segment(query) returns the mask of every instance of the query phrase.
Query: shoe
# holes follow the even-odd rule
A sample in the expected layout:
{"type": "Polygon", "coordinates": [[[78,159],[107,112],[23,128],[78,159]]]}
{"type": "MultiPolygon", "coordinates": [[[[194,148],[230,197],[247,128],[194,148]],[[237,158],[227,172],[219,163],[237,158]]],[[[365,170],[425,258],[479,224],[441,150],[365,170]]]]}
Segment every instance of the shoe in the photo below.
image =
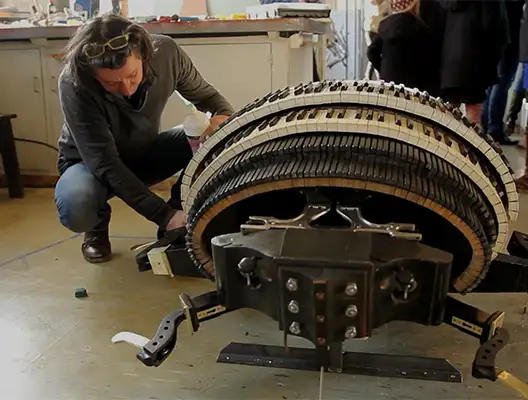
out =
{"type": "Polygon", "coordinates": [[[515,116],[507,120],[504,130],[505,135],[509,137],[510,136],[517,133],[518,129],[517,122],[517,115],[515,115],[515,116]]]}
{"type": "Polygon", "coordinates": [[[513,140],[506,136],[502,136],[504,137],[494,139],[496,142],[501,145],[516,145],[520,142],[517,140],[513,140]]]}
{"type": "Polygon", "coordinates": [[[82,251],[84,258],[87,262],[94,263],[101,263],[109,261],[112,257],[111,248],[108,231],[104,230],[105,231],[93,231],[85,234],[84,241],[82,245],[82,251]]]}
{"type": "Polygon", "coordinates": [[[516,123],[520,112],[522,107],[525,96],[525,91],[520,92],[514,92],[512,101],[511,102],[510,107],[507,113],[505,134],[509,135],[515,133],[516,123]]]}
{"type": "Polygon", "coordinates": [[[508,124],[505,128],[505,135],[508,137],[516,133],[516,127],[514,123],[514,125],[508,124]]]}

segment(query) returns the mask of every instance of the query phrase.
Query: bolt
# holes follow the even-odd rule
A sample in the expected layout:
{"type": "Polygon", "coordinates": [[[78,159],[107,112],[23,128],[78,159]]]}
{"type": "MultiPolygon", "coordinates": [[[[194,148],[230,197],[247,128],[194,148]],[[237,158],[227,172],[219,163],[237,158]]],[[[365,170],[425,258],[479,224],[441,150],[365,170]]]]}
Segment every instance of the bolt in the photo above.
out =
{"type": "Polygon", "coordinates": [[[317,338],[317,344],[320,345],[324,345],[326,343],[326,339],[322,337],[318,337],[320,338],[317,338]]]}
{"type": "Polygon", "coordinates": [[[319,300],[323,300],[325,297],[325,296],[324,292],[317,292],[316,294],[316,298],[319,300]]]}
{"type": "Polygon", "coordinates": [[[349,327],[348,327],[345,333],[345,337],[348,339],[353,338],[357,336],[357,329],[353,326],[349,327]]]}
{"type": "Polygon", "coordinates": [[[345,314],[346,316],[351,318],[355,317],[358,313],[358,310],[357,306],[353,305],[349,305],[351,306],[348,306],[345,312],[345,314]]]}
{"type": "Polygon", "coordinates": [[[348,296],[354,296],[357,294],[358,290],[357,284],[355,283],[348,283],[345,290],[345,294],[348,296]]]}
{"type": "Polygon", "coordinates": [[[322,323],[325,321],[325,316],[323,315],[319,315],[317,317],[316,316],[317,322],[322,323]]]}
{"type": "Polygon", "coordinates": [[[290,312],[295,314],[299,312],[299,305],[296,301],[292,300],[288,305],[288,309],[290,312]]]}
{"type": "Polygon", "coordinates": [[[290,291],[296,291],[298,288],[298,284],[297,280],[293,278],[289,278],[286,283],[286,288],[290,291]]]}
{"type": "Polygon", "coordinates": [[[292,334],[297,335],[299,335],[301,332],[300,325],[299,323],[294,321],[294,323],[293,321],[289,327],[289,330],[292,334]]]}

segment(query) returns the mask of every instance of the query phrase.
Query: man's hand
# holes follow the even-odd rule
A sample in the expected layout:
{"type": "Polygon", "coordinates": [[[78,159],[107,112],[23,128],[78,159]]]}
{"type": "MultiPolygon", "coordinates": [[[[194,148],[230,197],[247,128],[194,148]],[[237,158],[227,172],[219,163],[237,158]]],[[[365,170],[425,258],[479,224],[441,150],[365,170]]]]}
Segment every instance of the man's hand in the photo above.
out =
{"type": "Polygon", "coordinates": [[[229,118],[229,116],[227,115],[216,115],[210,118],[210,125],[208,129],[201,135],[200,140],[203,143],[208,137],[212,135],[212,134],[220,124],[229,118]]]}
{"type": "Polygon", "coordinates": [[[167,231],[169,231],[177,229],[182,227],[186,225],[187,218],[186,214],[182,211],[178,209],[167,225],[165,229],[167,231]]]}

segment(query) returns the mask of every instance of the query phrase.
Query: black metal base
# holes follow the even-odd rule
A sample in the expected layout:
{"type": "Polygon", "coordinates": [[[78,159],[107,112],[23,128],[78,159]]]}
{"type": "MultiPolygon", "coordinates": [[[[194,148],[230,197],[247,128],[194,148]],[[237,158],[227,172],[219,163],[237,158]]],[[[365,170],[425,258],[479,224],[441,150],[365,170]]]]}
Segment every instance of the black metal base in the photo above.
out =
{"type": "Polygon", "coordinates": [[[528,258],[522,258],[515,255],[499,254],[492,262],[485,278],[472,292],[475,293],[524,293],[528,292],[528,258]]]}
{"type": "Polygon", "coordinates": [[[172,271],[175,276],[195,278],[205,278],[203,274],[200,272],[196,266],[191,260],[188,254],[187,249],[175,246],[171,246],[166,252],[167,256],[169,260],[174,260],[177,262],[170,261],[172,271]]]}
{"type": "Polygon", "coordinates": [[[136,261],[139,271],[142,272],[153,270],[149,259],[148,252],[155,248],[160,248],[169,246],[165,252],[172,272],[175,276],[195,278],[204,278],[204,276],[196,267],[189,256],[185,244],[184,238],[186,231],[182,229],[166,233],[166,236],[160,239],[155,243],[139,252],[136,256],[136,261]]]}
{"type": "Polygon", "coordinates": [[[521,293],[528,292],[528,236],[522,232],[514,231],[511,237],[507,247],[509,254],[499,254],[492,262],[485,278],[476,288],[473,292],[492,293],[521,293]]]}
{"type": "MultiPolygon", "coordinates": [[[[485,279],[472,291],[475,293],[521,293],[528,292],[528,236],[518,231],[514,231],[508,246],[509,255],[505,254],[500,254],[492,261],[485,279]]],[[[166,238],[162,238],[157,243],[137,254],[136,261],[139,271],[144,272],[152,269],[147,254],[150,249],[165,246],[170,243],[170,247],[165,251],[170,264],[172,271],[175,276],[196,278],[205,278],[203,274],[199,272],[189,257],[185,244],[180,242],[175,244],[174,240],[170,241],[166,238]]]]}
{"type": "MultiPolygon", "coordinates": [[[[298,271],[301,267],[307,269],[315,263],[318,269],[333,266],[332,273],[340,268],[339,260],[330,258],[321,265],[317,264],[310,253],[298,255],[288,246],[301,234],[293,229],[287,238],[268,240],[271,231],[244,237],[243,245],[235,246],[232,241],[213,240],[215,264],[219,286],[216,290],[193,298],[181,295],[182,308],[166,316],[159,325],[157,332],[138,355],[138,359],[147,366],[159,366],[176,346],[178,326],[186,320],[192,332],[197,332],[201,323],[237,309],[248,308],[258,310],[281,322],[281,330],[304,338],[299,322],[296,326],[275,313],[275,306],[268,309],[262,303],[276,304],[272,300],[264,301],[262,297],[267,286],[255,285],[257,275],[250,275],[257,268],[273,266],[279,268],[282,275],[286,271],[297,273],[286,280],[279,274],[282,290],[296,301],[283,301],[288,307],[283,314],[299,319],[299,309],[294,307],[304,296],[293,297],[307,279],[314,287],[308,291],[308,298],[315,296],[315,310],[321,309],[316,327],[326,320],[325,315],[334,315],[331,306],[329,313],[319,305],[323,300],[343,309],[343,304],[334,294],[338,292],[359,300],[357,285],[348,291],[348,284],[339,289],[323,291],[313,277],[298,271]],[[279,249],[282,260],[271,251],[258,252],[262,243],[271,243],[279,249]],[[259,265],[251,262],[256,254],[262,255],[259,265]],[[244,288],[248,294],[245,301],[239,301],[244,288]],[[223,270],[236,273],[221,279],[223,270]],[[264,257],[272,257],[268,264],[261,264],[264,257]],[[224,243],[229,243],[229,253],[223,251],[224,243]]],[[[400,378],[460,383],[463,379],[461,372],[445,359],[401,355],[343,352],[341,336],[327,341],[332,344],[328,349],[326,338],[317,332],[316,341],[310,340],[310,331],[306,330],[306,338],[316,344],[316,348],[298,348],[252,344],[230,343],[221,352],[216,362],[242,365],[314,371],[324,368],[328,372],[381,377],[400,378]]],[[[414,309],[376,322],[377,327],[393,320],[406,320],[428,325],[447,324],[479,340],[479,346],[472,365],[472,376],[477,379],[485,379],[490,381],[505,380],[503,371],[495,366],[497,354],[508,344],[508,332],[503,327],[504,313],[500,311],[489,313],[447,295],[448,277],[446,273],[444,292],[437,298],[425,301],[429,308],[434,304],[441,304],[440,319],[423,318],[414,320],[417,314],[414,309]]],[[[510,255],[501,254],[493,262],[486,278],[477,288],[476,292],[528,292],[528,258],[520,258],[528,253],[528,236],[515,231],[508,247],[510,255]]],[[[175,232],[173,237],[165,237],[150,248],[170,246],[165,251],[175,275],[198,276],[182,241],[184,232],[175,232]]],[[[325,240],[314,240],[313,231],[294,243],[324,243],[319,247],[326,248],[329,241],[337,249],[341,242],[325,234],[325,240]]],[[[349,330],[343,332],[332,329],[348,338],[357,338],[369,335],[359,329],[349,330]]],[[[137,256],[138,264],[148,269],[148,248],[137,256]]],[[[379,316],[388,309],[378,306],[371,315],[379,316]]],[[[528,384],[525,389],[514,388],[528,396],[528,384]]],[[[352,238],[342,238],[347,243],[358,243],[352,238]]],[[[412,254],[401,247],[394,246],[406,254],[412,254]]],[[[354,256],[345,255],[338,258],[348,260],[354,256]]],[[[359,250],[357,260],[366,256],[359,250]]],[[[403,301],[398,297],[391,297],[392,301],[403,301]]],[[[378,285],[381,290],[391,286],[378,285]]],[[[354,314],[345,316],[351,319],[358,314],[354,314]]],[[[278,290],[273,290],[273,296],[277,296],[278,290]]]]}
{"type": "MultiPolygon", "coordinates": [[[[463,380],[461,372],[445,359],[409,356],[368,353],[344,352],[343,357],[343,369],[338,373],[381,377],[413,379],[461,383],[463,380]]],[[[217,362],[222,363],[313,371],[320,371],[320,364],[316,357],[315,349],[289,347],[288,349],[278,346],[238,343],[232,342],[220,352],[217,362]]]]}

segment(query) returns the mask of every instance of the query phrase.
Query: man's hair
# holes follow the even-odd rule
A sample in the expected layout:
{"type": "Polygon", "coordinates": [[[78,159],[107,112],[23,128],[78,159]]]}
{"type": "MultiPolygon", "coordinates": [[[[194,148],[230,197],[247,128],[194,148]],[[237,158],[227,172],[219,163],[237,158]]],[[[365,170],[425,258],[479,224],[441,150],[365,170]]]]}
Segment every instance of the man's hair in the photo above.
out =
{"type": "Polygon", "coordinates": [[[155,51],[152,37],[142,26],[116,14],[105,14],[92,19],[80,27],[67,44],[64,59],[64,67],[68,72],[75,86],[81,86],[93,77],[95,68],[103,68],[118,69],[124,66],[128,57],[135,51],[143,60],[145,74],[150,72],[150,63],[155,51]],[[104,53],[94,58],[87,57],[85,53],[86,46],[96,44],[103,45],[112,39],[125,34],[129,35],[128,45],[122,49],[113,50],[106,46],[104,53]]]}

